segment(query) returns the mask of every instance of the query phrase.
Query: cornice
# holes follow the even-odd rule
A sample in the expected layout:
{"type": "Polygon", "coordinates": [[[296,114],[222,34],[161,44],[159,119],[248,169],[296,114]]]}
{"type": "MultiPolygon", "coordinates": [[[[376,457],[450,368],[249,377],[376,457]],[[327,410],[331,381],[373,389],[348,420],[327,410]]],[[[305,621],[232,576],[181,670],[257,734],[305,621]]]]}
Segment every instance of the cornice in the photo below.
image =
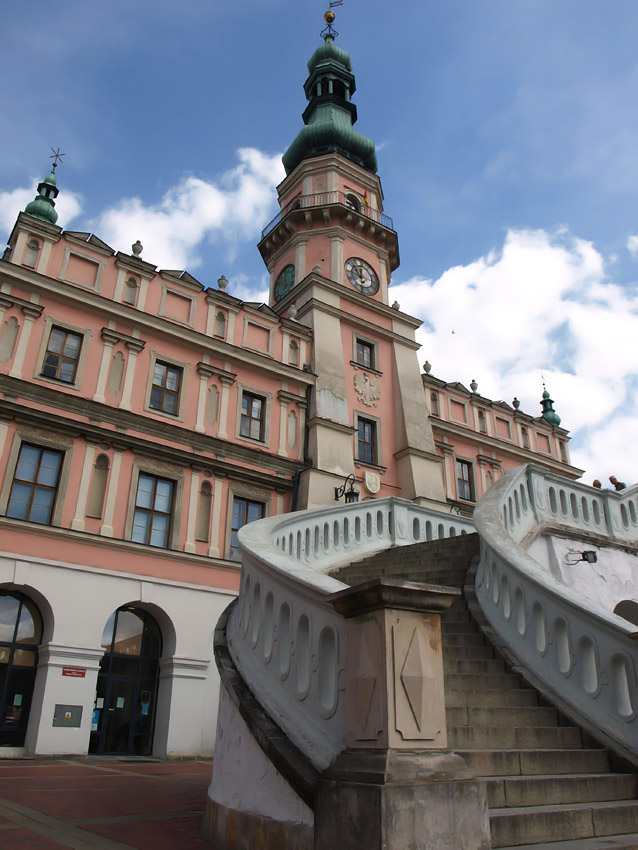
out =
{"type": "Polygon", "coordinates": [[[21,380],[2,375],[0,379],[0,390],[13,398],[18,396],[26,400],[44,404],[63,412],[59,414],[35,409],[5,398],[2,404],[2,419],[10,418],[67,434],[75,438],[80,435],[95,441],[104,440],[118,448],[149,454],[183,467],[195,465],[209,467],[222,475],[237,474],[235,464],[226,460],[249,464],[269,470],[265,473],[241,467],[241,475],[262,484],[266,481],[273,487],[275,481],[287,489],[293,484],[277,476],[291,476],[305,466],[303,462],[281,457],[274,453],[234,443],[187,429],[169,422],[163,422],[86,399],[80,399],[51,389],[30,384],[21,380]],[[89,423],[66,417],[64,413],[88,417],[89,423]],[[113,431],[95,422],[106,422],[119,430],[113,431]],[[173,447],[158,443],[155,439],[172,441],[173,447]],[[215,457],[202,456],[203,452],[208,452],[215,457]]]}
{"type": "MultiPolygon", "coordinates": [[[[74,530],[65,527],[53,526],[0,517],[0,529],[8,530],[61,540],[71,543],[92,546],[98,546],[102,549],[111,549],[118,552],[126,552],[132,555],[151,555],[155,559],[173,561],[179,564],[186,564],[238,573],[242,567],[239,563],[188,553],[175,549],[169,549],[133,543],[122,538],[108,537],[74,530]]],[[[43,561],[54,566],[85,572],[123,576],[156,584],[183,586],[190,584],[185,580],[173,581],[141,573],[97,568],[84,565],[37,558],[33,556],[16,553],[10,553],[15,560],[43,561]]],[[[216,588],[190,582],[195,588],[217,592],[216,588]]]]}
{"type": "Polygon", "coordinates": [[[314,383],[312,376],[295,367],[272,358],[177,324],[167,319],[146,313],[128,305],[114,301],[99,294],[38,273],[0,259],[0,274],[6,279],[19,285],[27,283],[30,289],[55,300],[69,304],[78,309],[91,311],[103,320],[119,321],[140,329],[145,333],[168,339],[173,343],[181,343],[200,350],[214,354],[226,360],[240,362],[253,369],[285,380],[308,384],[314,383]]]}
{"type": "Polygon", "coordinates": [[[44,308],[40,305],[5,292],[0,292],[0,304],[6,307],[18,307],[22,310],[23,314],[38,317],[42,313],[44,308]]]}
{"type": "Polygon", "coordinates": [[[336,422],[322,417],[315,416],[307,421],[308,428],[313,427],[322,426],[340,433],[344,433],[349,436],[356,433],[357,429],[355,427],[336,422]]]}
{"type": "Polygon", "coordinates": [[[477,432],[467,427],[458,426],[436,417],[430,416],[430,420],[435,437],[437,430],[442,436],[449,434],[479,447],[484,446],[501,453],[520,460],[520,464],[529,463],[535,463],[539,464],[569,478],[578,479],[585,471],[562,462],[551,456],[541,455],[537,452],[526,449],[514,443],[500,440],[487,434],[477,432]]]}

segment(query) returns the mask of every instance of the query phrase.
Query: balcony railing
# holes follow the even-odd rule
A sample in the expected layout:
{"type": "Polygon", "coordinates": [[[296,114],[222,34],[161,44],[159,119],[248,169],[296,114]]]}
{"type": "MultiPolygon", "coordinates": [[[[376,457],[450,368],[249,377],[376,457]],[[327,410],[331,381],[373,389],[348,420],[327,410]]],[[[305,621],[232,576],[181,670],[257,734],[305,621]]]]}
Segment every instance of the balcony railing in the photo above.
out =
{"type": "Polygon", "coordinates": [[[341,191],[332,191],[308,195],[301,195],[297,196],[284,206],[262,231],[262,240],[292,211],[296,209],[307,209],[335,205],[340,205],[391,230],[394,230],[392,218],[378,210],[341,191]]]}

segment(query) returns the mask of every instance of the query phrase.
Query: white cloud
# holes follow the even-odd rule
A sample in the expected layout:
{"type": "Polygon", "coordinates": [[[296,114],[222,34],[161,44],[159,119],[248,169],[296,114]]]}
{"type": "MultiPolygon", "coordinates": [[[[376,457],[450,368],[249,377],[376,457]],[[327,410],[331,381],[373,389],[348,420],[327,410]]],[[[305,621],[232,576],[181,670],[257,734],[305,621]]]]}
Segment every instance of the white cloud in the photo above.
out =
{"type": "MultiPolygon", "coordinates": [[[[37,186],[41,180],[34,178],[30,182],[30,186],[25,188],[21,187],[11,190],[0,192],[0,229],[8,236],[11,231],[20,211],[24,210],[27,204],[37,196],[37,186]]],[[[64,227],[82,211],[82,195],[66,190],[59,196],[55,206],[58,216],[57,225],[64,227]]]]}
{"type": "Polygon", "coordinates": [[[234,256],[241,241],[255,238],[270,210],[275,206],[273,188],[284,176],[280,153],[270,156],[252,148],[242,148],[237,151],[239,162],[237,167],[227,172],[215,183],[191,176],[186,178],[167,192],[157,205],[145,206],[140,198],[127,198],[102,213],[91,228],[113,248],[128,252],[132,243],[139,239],[144,246],[144,258],[160,267],[193,269],[202,263],[197,250],[205,240],[223,239],[227,246],[229,259],[234,256]]]}
{"type": "Polygon", "coordinates": [[[419,359],[432,362],[432,374],[449,381],[459,380],[467,386],[474,377],[483,395],[511,402],[515,395],[522,401],[521,410],[539,416],[543,375],[565,427],[572,432],[572,461],[588,470],[585,476],[598,477],[615,472],[622,480],[638,481],[638,451],[630,443],[630,433],[638,431],[638,408],[634,402],[633,382],[638,380],[638,347],[626,343],[638,337],[638,294],[608,281],[603,258],[591,243],[574,237],[564,230],[554,232],[522,230],[508,232],[502,250],[485,256],[470,265],[450,268],[435,282],[417,278],[392,287],[391,300],[398,299],[402,310],[425,319],[426,325],[416,334],[423,347],[419,359]]]}
{"type": "Polygon", "coordinates": [[[628,250],[634,259],[638,257],[638,235],[630,235],[627,240],[626,246],[628,250]]]}

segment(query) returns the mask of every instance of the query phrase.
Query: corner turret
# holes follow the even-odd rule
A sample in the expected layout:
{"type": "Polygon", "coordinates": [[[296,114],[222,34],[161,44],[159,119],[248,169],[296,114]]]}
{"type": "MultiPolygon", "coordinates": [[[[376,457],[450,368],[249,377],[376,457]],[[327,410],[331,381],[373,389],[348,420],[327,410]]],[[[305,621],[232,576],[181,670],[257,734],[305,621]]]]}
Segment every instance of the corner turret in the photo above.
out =
{"type": "Polygon", "coordinates": [[[55,200],[59,194],[59,190],[56,185],[55,164],[50,173],[37,187],[38,193],[33,201],[30,202],[25,208],[24,213],[52,224],[56,224],[59,215],[55,209],[55,200]]]}
{"type": "Polygon", "coordinates": [[[544,388],[542,399],[540,403],[543,409],[542,418],[551,425],[556,427],[560,426],[561,420],[560,416],[554,411],[553,407],[554,401],[550,398],[550,394],[544,386],[544,388]]]}

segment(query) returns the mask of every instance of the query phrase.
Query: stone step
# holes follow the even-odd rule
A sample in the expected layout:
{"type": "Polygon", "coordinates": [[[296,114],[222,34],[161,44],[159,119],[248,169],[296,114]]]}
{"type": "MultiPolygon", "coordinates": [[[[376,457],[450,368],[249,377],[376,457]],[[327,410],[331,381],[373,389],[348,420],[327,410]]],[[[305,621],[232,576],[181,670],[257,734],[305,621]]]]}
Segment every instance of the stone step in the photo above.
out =
{"type": "Polygon", "coordinates": [[[470,644],[471,645],[443,647],[443,658],[452,660],[467,659],[475,659],[492,660],[494,657],[494,651],[493,647],[470,644]]]}
{"type": "Polygon", "coordinates": [[[466,693],[470,693],[474,690],[511,689],[515,689],[520,687],[521,679],[517,674],[508,673],[500,674],[484,674],[474,673],[470,674],[456,673],[448,672],[446,669],[444,673],[445,679],[445,685],[447,689],[466,693]]]}
{"type": "Polygon", "coordinates": [[[492,675],[505,674],[506,671],[505,662],[499,659],[491,659],[487,660],[479,659],[448,659],[447,657],[444,661],[444,667],[445,673],[455,674],[492,675]]]}
{"type": "Polygon", "coordinates": [[[474,774],[481,777],[500,776],[524,776],[574,774],[606,773],[610,771],[607,751],[603,749],[568,749],[502,750],[484,749],[466,750],[457,748],[457,752],[466,762],[474,774]]]}
{"type": "Polygon", "coordinates": [[[602,847],[601,836],[625,834],[638,831],[638,800],[607,802],[491,809],[490,822],[492,848],[498,848],[543,842],[572,840],[598,837],[602,847]]]}
{"type": "Polygon", "coordinates": [[[473,727],[465,726],[448,726],[448,742],[451,749],[486,749],[498,742],[499,748],[508,749],[557,749],[576,748],[581,744],[580,729],[573,727],[536,727],[490,726],[473,727]]]}
{"type": "Polygon", "coordinates": [[[555,726],[558,721],[556,709],[536,706],[472,707],[461,706],[447,706],[447,720],[448,726],[470,726],[475,728],[487,726],[510,727],[546,727],[555,726]]]}
{"type": "Polygon", "coordinates": [[[546,842],[504,847],[499,850],[638,850],[638,833],[634,833],[596,838],[582,839],[554,842],[546,842]]]}
{"type": "Polygon", "coordinates": [[[476,707],[493,706],[497,707],[512,706],[534,706],[538,704],[538,693],[531,689],[496,689],[480,691],[476,690],[455,690],[446,688],[445,697],[447,707],[469,706],[476,707]]]}
{"type": "Polygon", "coordinates": [[[478,635],[476,632],[446,633],[443,642],[443,650],[449,647],[458,646],[477,646],[482,645],[478,635]]]}
{"type": "Polygon", "coordinates": [[[606,774],[575,774],[520,776],[496,776],[485,780],[488,794],[488,804],[489,808],[542,806],[559,804],[629,800],[634,799],[638,790],[638,781],[634,775],[628,774],[604,773],[606,774]]]}
{"type": "Polygon", "coordinates": [[[442,633],[445,634],[451,633],[456,634],[464,633],[465,634],[472,634],[479,635],[478,628],[474,621],[449,621],[443,617],[441,625],[442,625],[442,633]]]}

